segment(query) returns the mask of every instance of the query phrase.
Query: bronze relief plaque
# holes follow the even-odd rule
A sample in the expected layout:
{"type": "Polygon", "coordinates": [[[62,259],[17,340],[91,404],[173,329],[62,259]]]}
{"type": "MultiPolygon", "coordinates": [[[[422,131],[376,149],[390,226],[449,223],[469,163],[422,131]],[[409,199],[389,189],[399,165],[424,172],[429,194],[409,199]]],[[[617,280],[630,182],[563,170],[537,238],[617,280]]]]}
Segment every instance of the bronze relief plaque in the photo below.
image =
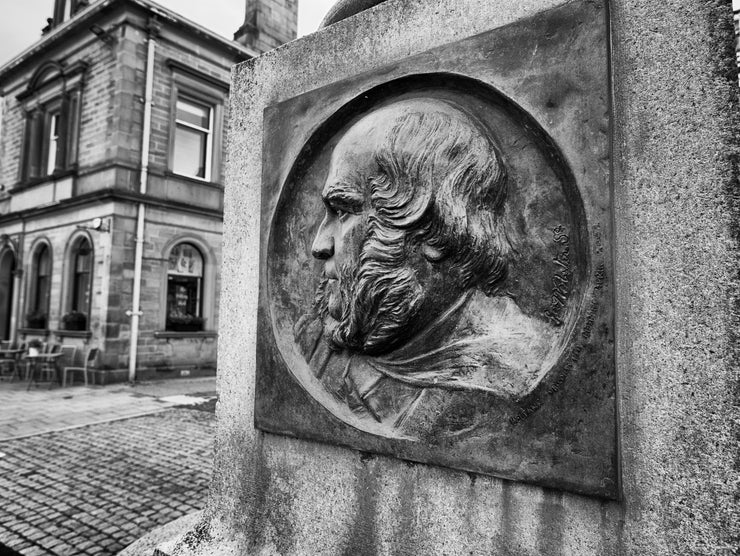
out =
{"type": "Polygon", "coordinates": [[[532,18],[415,56],[372,73],[355,76],[275,105],[265,110],[264,157],[255,423],[261,430],[340,444],[363,450],[608,498],[618,497],[615,389],[607,13],[600,2],[571,2],[532,18]]]}

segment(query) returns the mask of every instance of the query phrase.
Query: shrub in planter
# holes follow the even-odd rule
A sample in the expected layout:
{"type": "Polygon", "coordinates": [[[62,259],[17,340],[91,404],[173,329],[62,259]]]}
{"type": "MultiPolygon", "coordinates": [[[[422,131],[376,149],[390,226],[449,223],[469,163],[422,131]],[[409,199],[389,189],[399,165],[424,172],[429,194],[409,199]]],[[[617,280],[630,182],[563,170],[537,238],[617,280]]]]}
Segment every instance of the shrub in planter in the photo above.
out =
{"type": "Polygon", "coordinates": [[[166,329],[172,331],[179,331],[183,332],[192,331],[203,331],[204,318],[196,316],[168,316],[166,322],[166,329]]]}
{"type": "Polygon", "coordinates": [[[77,311],[72,311],[62,316],[63,329],[73,331],[83,331],[87,329],[87,315],[77,311]]]}
{"type": "Polygon", "coordinates": [[[30,312],[26,314],[26,327],[32,329],[45,329],[47,325],[47,317],[46,313],[38,312],[30,312]]]}

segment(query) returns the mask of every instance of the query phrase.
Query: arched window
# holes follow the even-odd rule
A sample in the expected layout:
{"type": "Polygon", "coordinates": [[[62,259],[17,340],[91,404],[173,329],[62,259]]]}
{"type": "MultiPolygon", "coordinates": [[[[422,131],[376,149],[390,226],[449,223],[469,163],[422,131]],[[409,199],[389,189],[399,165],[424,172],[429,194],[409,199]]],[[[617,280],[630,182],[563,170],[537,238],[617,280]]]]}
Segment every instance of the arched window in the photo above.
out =
{"type": "Polygon", "coordinates": [[[39,329],[47,327],[52,269],[52,263],[51,250],[47,244],[41,243],[34,252],[32,259],[31,282],[30,298],[28,306],[29,310],[26,316],[26,325],[30,328],[35,328],[39,329]]]}
{"type": "Polygon", "coordinates": [[[167,297],[166,330],[177,331],[203,331],[203,286],[204,258],[199,249],[193,243],[183,242],[174,246],[170,252],[168,260],[167,281],[167,297]]]}
{"type": "Polygon", "coordinates": [[[14,277],[16,269],[16,262],[15,255],[11,249],[6,249],[0,252],[0,340],[9,340],[11,337],[11,326],[12,308],[14,296],[14,277]]]}
{"type": "Polygon", "coordinates": [[[89,309],[90,299],[90,291],[92,267],[92,249],[88,240],[84,237],[78,244],[73,253],[72,299],[71,306],[71,310],[87,314],[89,309]]]}
{"type": "Polygon", "coordinates": [[[62,320],[63,328],[67,330],[87,330],[89,323],[89,314],[90,310],[94,255],[91,242],[87,236],[79,236],[72,244],[68,253],[68,260],[66,305],[67,313],[63,315],[62,320]]]}

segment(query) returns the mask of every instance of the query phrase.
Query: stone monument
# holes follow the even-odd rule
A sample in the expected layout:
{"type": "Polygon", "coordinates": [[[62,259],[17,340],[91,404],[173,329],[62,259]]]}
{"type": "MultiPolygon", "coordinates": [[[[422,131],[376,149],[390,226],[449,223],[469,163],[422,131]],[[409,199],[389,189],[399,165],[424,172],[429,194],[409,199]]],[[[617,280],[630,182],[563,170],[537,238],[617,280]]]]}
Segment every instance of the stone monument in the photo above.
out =
{"type": "Polygon", "coordinates": [[[733,402],[737,323],[736,82],[730,9],[712,1],[686,9],[639,0],[506,1],[466,0],[388,0],[384,2],[340,2],[327,18],[324,29],[237,67],[233,74],[220,341],[218,431],[211,498],[199,523],[158,550],[168,554],[506,554],[517,555],[730,554],[739,529],[733,510],[733,402]]]}

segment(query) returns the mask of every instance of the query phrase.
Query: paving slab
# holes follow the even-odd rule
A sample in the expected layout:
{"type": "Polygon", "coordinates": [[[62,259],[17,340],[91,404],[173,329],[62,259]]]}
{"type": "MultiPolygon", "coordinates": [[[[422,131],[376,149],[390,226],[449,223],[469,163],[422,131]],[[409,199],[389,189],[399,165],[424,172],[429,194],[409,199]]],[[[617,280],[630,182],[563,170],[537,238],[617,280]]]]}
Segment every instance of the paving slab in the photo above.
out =
{"type": "Polygon", "coordinates": [[[104,386],[77,386],[65,388],[54,387],[50,389],[43,383],[27,391],[24,382],[0,382],[0,441],[18,438],[81,426],[154,413],[190,403],[183,395],[213,399],[216,394],[215,376],[204,378],[167,380],[138,383],[133,385],[119,384],[104,386]]]}

